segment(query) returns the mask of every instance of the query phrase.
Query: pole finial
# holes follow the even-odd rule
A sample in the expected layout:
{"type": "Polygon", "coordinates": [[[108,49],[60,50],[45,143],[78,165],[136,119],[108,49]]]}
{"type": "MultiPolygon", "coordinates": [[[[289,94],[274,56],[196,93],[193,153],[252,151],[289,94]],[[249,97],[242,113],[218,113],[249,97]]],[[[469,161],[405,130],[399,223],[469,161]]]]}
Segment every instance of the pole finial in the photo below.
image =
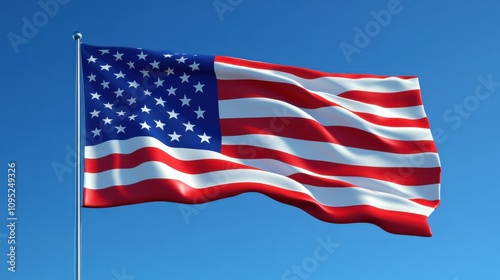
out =
{"type": "Polygon", "coordinates": [[[73,35],[73,39],[76,40],[80,40],[82,38],[82,34],[79,32],[74,32],[73,35]]]}

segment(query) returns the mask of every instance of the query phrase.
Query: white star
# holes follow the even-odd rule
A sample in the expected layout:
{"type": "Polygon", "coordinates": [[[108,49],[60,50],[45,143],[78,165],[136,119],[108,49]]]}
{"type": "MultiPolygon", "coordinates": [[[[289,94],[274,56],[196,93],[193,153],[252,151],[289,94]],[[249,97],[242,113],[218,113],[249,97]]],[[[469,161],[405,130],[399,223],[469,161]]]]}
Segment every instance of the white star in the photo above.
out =
{"type": "Polygon", "coordinates": [[[102,89],[109,88],[109,82],[107,82],[103,80],[103,82],[99,84],[104,88],[102,89]]]}
{"type": "Polygon", "coordinates": [[[159,63],[161,62],[157,62],[155,59],[153,63],[149,63],[152,67],[154,69],[159,69],[159,63]]]}
{"type": "Polygon", "coordinates": [[[91,100],[95,99],[99,100],[99,99],[101,95],[99,95],[96,91],[95,93],[91,93],[92,98],[91,99],[91,100]]]}
{"type": "Polygon", "coordinates": [[[141,123],[140,122],[141,128],[142,129],[147,129],[149,131],[150,130],[150,126],[145,122],[141,123]]]}
{"type": "Polygon", "coordinates": [[[183,76],[178,77],[181,78],[182,82],[181,80],[181,83],[188,82],[190,81],[188,80],[190,76],[191,75],[186,75],[186,73],[184,73],[183,76]]]}
{"type": "Polygon", "coordinates": [[[100,136],[101,129],[96,128],[92,131],[90,131],[94,134],[93,137],[100,136]]]}
{"type": "Polygon", "coordinates": [[[180,114],[178,113],[176,113],[173,108],[171,112],[170,112],[167,111],[168,115],[169,113],[169,119],[175,118],[176,119],[178,118],[176,117],[180,114]]]}
{"type": "Polygon", "coordinates": [[[136,120],[134,119],[138,116],[134,114],[128,117],[130,121],[136,120]]]}
{"type": "Polygon", "coordinates": [[[121,116],[125,116],[125,112],[122,110],[116,113],[118,114],[116,115],[121,116]]]}
{"type": "Polygon", "coordinates": [[[211,137],[212,136],[207,136],[204,132],[203,135],[199,135],[197,136],[201,138],[201,142],[199,143],[201,143],[205,142],[210,143],[209,140],[211,137]]]}
{"type": "Polygon", "coordinates": [[[86,77],[90,78],[89,79],[89,82],[93,81],[97,81],[95,80],[96,76],[97,75],[92,74],[86,77]]]}
{"type": "Polygon", "coordinates": [[[114,75],[116,76],[116,79],[120,78],[124,78],[126,74],[123,74],[121,70],[119,73],[115,73],[114,75]]]}
{"type": "Polygon", "coordinates": [[[202,118],[204,119],[203,113],[204,115],[205,111],[203,110],[201,110],[200,105],[197,111],[193,111],[197,114],[197,119],[202,118]]]}
{"type": "Polygon", "coordinates": [[[164,80],[161,80],[159,77],[158,80],[155,82],[153,83],[158,87],[162,86],[163,88],[163,84],[164,80]]]}
{"type": "Polygon", "coordinates": [[[191,99],[189,99],[185,96],[187,95],[184,95],[184,98],[180,99],[180,100],[182,103],[181,107],[185,105],[189,106],[189,103],[191,99]]]}
{"type": "Polygon", "coordinates": [[[179,137],[180,139],[181,135],[176,134],[175,130],[173,134],[167,134],[171,137],[171,141],[178,141],[179,143],[179,137]]]}
{"type": "Polygon", "coordinates": [[[121,90],[119,87],[118,90],[114,92],[116,94],[116,98],[119,98],[117,97],[122,96],[122,94],[124,91],[125,90],[121,90]]]}
{"type": "Polygon", "coordinates": [[[89,64],[91,62],[95,63],[97,58],[94,58],[91,54],[91,57],[87,59],[89,64]]]}
{"type": "Polygon", "coordinates": [[[177,88],[173,88],[173,86],[171,86],[168,90],[167,88],[168,94],[168,96],[172,94],[175,95],[176,93],[174,92],[178,89],[177,88]]]}
{"type": "Polygon", "coordinates": [[[115,126],[115,127],[117,130],[117,134],[121,132],[125,134],[125,131],[124,131],[126,127],[121,126],[121,123],[119,126],[115,126]]]}
{"type": "Polygon", "coordinates": [[[117,51],[115,55],[112,55],[115,57],[115,61],[120,60],[122,60],[122,55],[123,57],[124,53],[120,53],[117,51]]]}
{"type": "Polygon", "coordinates": [[[101,53],[101,55],[103,55],[107,53],[108,54],[109,54],[109,50],[107,49],[103,49],[99,50],[101,53]]]}
{"type": "Polygon", "coordinates": [[[134,98],[132,97],[126,100],[129,102],[129,106],[135,103],[136,103],[136,98],[134,98]]]}
{"type": "Polygon", "coordinates": [[[145,90],[144,92],[145,96],[151,96],[152,92],[148,91],[150,90],[145,90]]]}
{"type": "Polygon", "coordinates": [[[148,76],[149,78],[149,72],[145,69],[139,71],[143,74],[143,78],[144,77],[148,76]]]}
{"type": "Polygon", "coordinates": [[[141,112],[144,112],[148,114],[150,113],[148,112],[152,110],[150,109],[149,109],[145,104],[143,108],[141,108],[141,112]]]}
{"type": "Polygon", "coordinates": [[[193,85],[193,87],[195,87],[196,91],[195,89],[195,93],[199,91],[203,93],[203,90],[204,84],[201,84],[199,81],[197,85],[193,85]]]}
{"type": "Polygon", "coordinates": [[[183,63],[185,63],[185,60],[188,58],[184,58],[182,55],[181,58],[176,59],[178,62],[178,64],[183,63]]]}
{"type": "Polygon", "coordinates": [[[164,58],[170,58],[173,56],[170,54],[164,54],[164,58]]]}
{"type": "Polygon", "coordinates": [[[112,121],[113,120],[107,117],[104,119],[103,118],[104,124],[111,124],[112,121]]]}
{"type": "Polygon", "coordinates": [[[165,69],[164,71],[167,75],[168,77],[170,74],[174,74],[174,69],[173,69],[169,67],[166,71],[165,69]]]}
{"type": "Polygon", "coordinates": [[[193,128],[194,128],[195,125],[191,124],[188,120],[188,123],[183,123],[183,124],[186,128],[185,132],[186,131],[187,131],[189,130],[194,132],[193,128]]]}
{"type": "Polygon", "coordinates": [[[101,111],[97,111],[95,108],[92,112],[88,112],[91,114],[91,118],[98,117],[100,112],[101,111]]]}
{"type": "Polygon", "coordinates": [[[156,128],[161,128],[159,129],[163,130],[163,126],[166,125],[160,121],[162,120],[154,120],[156,124],[156,128]]]}
{"type": "Polygon", "coordinates": [[[112,107],[114,105],[108,102],[104,104],[103,105],[107,108],[108,108],[112,110],[112,107]]]}
{"type": "Polygon", "coordinates": [[[135,68],[134,62],[130,61],[126,64],[129,66],[129,69],[135,68]]]}
{"type": "Polygon", "coordinates": [[[112,66],[108,64],[104,65],[100,65],[101,69],[101,71],[104,70],[109,71],[109,68],[112,66]]]}
{"type": "Polygon", "coordinates": [[[148,54],[144,54],[142,50],[141,53],[142,54],[138,54],[139,60],[143,59],[144,61],[145,59],[148,54]]]}
{"type": "Polygon", "coordinates": [[[199,70],[200,70],[198,66],[201,64],[199,63],[194,62],[190,65],[188,66],[191,67],[192,71],[199,70]]]}
{"type": "Polygon", "coordinates": [[[161,96],[160,98],[153,98],[156,100],[156,104],[154,105],[162,105],[160,106],[164,107],[164,103],[166,103],[166,101],[162,100],[161,96]]]}
{"type": "Polygon", "coordinates": [[[133,82],[127,82],[129,83],[129,87],[132,87],[136,88],[140,85],[134,80],[133,82]]]}

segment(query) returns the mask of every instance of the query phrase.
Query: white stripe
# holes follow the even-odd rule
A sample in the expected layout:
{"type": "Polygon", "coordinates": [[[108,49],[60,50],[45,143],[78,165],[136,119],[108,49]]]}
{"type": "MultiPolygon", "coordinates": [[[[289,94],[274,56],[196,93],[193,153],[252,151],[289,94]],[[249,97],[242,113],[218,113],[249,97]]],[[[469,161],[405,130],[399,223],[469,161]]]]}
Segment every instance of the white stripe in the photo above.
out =
{"type": "Polygon", "coordinates": [[[259,134],[261,135],[222,136],[222,145],[252,145],[250,146],[265,148],[292,154],[304,159],[324,161],[343,164],[368,166],[377,167],[398,167],[402,166],[435,167],[439,166],[438,154],[434,153],[399,154],[368,150],[349,147],[341,145],[323,142],[301,140],[271,135],[259,134]]]}
{"type": "Polygon", "coordinates": [[[371,123],[361,118],[348,110],[336,106],[314,109],[302,109],[282,101],[262,98],[247,98],[245,99],[239,99],[219,101],[219,115],[221,119],[238,118],[251,118],[266,117],[277,118],[296,117],[314,120],[324,126],[343,126],[357,128],[389,139],[414,141],[417,140],[433,140],[430,130],[426,128],[410,127],[398,127],[384,126],[371,123]]]}
{"type": "Polygon", "coordinates": [[[133,184],[145,180],[154,178],[159,179],[177,179],[182,178],[183,182],[193,188],[198,189],[206,188],[218,185],[221,183],[243,183],[252,182],[261,183],[288,190],[303,193],[308,195],[323,205],[336,207],[360,205],[370,205],[381,209],[414,213],[428,216],[434,210],[433,208],[424,206],[393,195],[381,193],[359,188],[321,188],[310,186],[304,186],[286,177],[273,173],[260,170],[229,170],[212,172],[194,175],[181,172],[174,169],[160,162],[147,162],[134,168],[126,169],[111,170],[95,174],[85,173],[85,188],[97,190],[104,189],[113,186],[133,184]],[[220,178],[225,178],[224,182],[220,178]]]}
{"type": "Polygon", "coordinates": [[[403,198],[410,199],[419,198],[429,200],[440,200],[440,184],[435,184],[415,186],[408,186],[371,178],[350,176],[328,176],[315,173],[303,168],[290,165],[280,161],[272,159],[240,159],[239,163],[285,176],[289,176],[293,174],[300,173],[311,175],[315,177],[342,181],[358,187],[370,190],[396,195],[403,198]]]}
{"type": "Polygon", "coordinates": [[[293,84],[305,88],[310,91],[321,92],[337,95],[346,91],[355,90],[375,92],[385,93],[389,93],[410,90],[419,90],[419,85],[418,78],[406,79],[402,79],[397,77],[379,78],[364,78],[356,79],[336,77],[324,77],[313,79],[306,79],[284,72],[273,70],[265,70],[219,62],[215,62],[214,67],[217,79],[222,80],[239,80],[246,79],[276,82],[293,84]]]}
{"type": "Polygon", "coordinates": [[[390,194],[375,192],[370,190],[358,188],[326,188],[309,186],[305,186],[312,194],[312,196],[322,204],[335,207],[342,207],[360,205],[368,205],[385,210],[398,211],[423,215],[428,216],[434,211],[434,208],[426,206],[390,194]]]}
{"type": "Polygon", "coordinates": [[[92,159],[97,159],[112,154],[129,154],[141,148],[148,147],[155,147],[180,160],[212,159],[210,158],[227,160],[229,159],[219,153],[207,150],[202,150],[183,148],[174,148],[167,146],[160,141],[153,137],[147,136],[139,136],[124,140],[111,140],[92,146],[85,146],[84,150],[85,152],[85,158],[92,159]]]}
{"type": "Polygon", "coordinates": [[[341,180],[366,189],[392,194],[403,198],[410,199],[424,199],[432,201],[435,200],[440,200],[440,184],[434,184],[415,186],[409,186],[401,185],[391,182],[374,179],[370,178],[362,177],[336,176],[331,176],[332,179],[336,179],[341,180]]]}

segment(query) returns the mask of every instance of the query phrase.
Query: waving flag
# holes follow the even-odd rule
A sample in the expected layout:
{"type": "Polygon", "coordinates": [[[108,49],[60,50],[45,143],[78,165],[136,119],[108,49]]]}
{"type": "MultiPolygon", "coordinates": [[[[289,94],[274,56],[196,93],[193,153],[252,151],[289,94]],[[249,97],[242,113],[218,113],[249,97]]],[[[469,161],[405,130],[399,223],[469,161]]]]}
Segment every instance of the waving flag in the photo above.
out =
{"type": "Polygon", "coordinates": [[[120,47],[98,47],[83,44],[82,49],[85,106],[84,207],[107,207],[155,201],[167,201],[191,204],[202,203],[249,192],[258,192],[283,203],[295,206],[324,221],[338,223],[369,222],[391,233],[427,236],[432,235],[426,219],[439,204],[440,176],[441,171],[439,159],[423,107],[418,78],[336,74],[220,56],[206,56],[120,47]]]}

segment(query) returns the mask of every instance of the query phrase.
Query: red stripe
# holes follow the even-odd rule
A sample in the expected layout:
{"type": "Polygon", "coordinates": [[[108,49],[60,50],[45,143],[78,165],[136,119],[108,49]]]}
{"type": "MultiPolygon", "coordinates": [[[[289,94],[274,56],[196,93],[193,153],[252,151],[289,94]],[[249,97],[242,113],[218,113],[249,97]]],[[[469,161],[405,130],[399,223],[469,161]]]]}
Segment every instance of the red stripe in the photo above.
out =
{"type": "MultiPolygon", "coordinates": [[[[329,73],[298,67],[281,65],[262,62],[255,61],[236,58],[223,56],[215,56],[215,62],[224,63],[254,68],[266,70],[272,70],[284,72],[306,79],[312,79],[324,77],[335,77],[355,79],[366,78],[375,78],[382,79],[387,78],[392,76],[385,76],[365,74],[349,74],[329,73]]],[[[408,79],[417,78],[414,76],[398,76],[398,78],[404,79],[408,79]]]]}
{"type": "Polygon", "coordinates": [[[283,101],[302,108],[313,109],[331,106],[338,106],[337,104],[325,99],[321,96],[315,95],[303,88],[292,84],[265,81],[251,80],[218,80],[218,86],[219,100],[225,100],[245,98],[256,98],[263,97],[283,101]]]}
{"type": "Polygon", "coordinates": [[[221,132],[223,136],[232,136],[252,134],[257,134],[273,135],[310,141],[327,142],[344,146],[378,151],[403,154],[412,154],[426,152],[437,152],[434,142],[430,140],[410,141],[395,140],[386,138],[355,128],[339,126],[323,126],[314,120],[291,117],[284,117],[278,118],[258,118],[236,119],[221,119],[221,132]]]}
{"type": "Polygon", "coordinates": [[[335,223],[356,223],[361,222],[374,224],[391,233],[422,236],[432,236],[426,216],[416,214],[394,211],[384,210],[368,205],[362,205],[342,207],[331,207],[320,204],[308,195],[279,188],[266,184],[252,183],[237,183],[222,185],[201,190],[192,188],[178,180],[162,180],[158,179],[142,181],[132,185],[112,187],[100,190],[93,190],[84,188],[84,207],[108,207],[156,201],[162,201],[194,204],[206,202],[234,196],[246,192],[256,192],[261,193],[277,201],[300,208],[311,215],[323,221],[335,223]]]}
{"type": "Polygon", "coordinates": [[[437,208],[439,206],[440,202],[440,200],[433,200],[431,201],[423,199],[409,199],[412,201],[420,204],[426,206],[434,208],[437,208]]]}
{"type": "Polygon", "coordinates": [[[308,174],[300,173],[296,173],[286,177],[288,177],[304,185],[309,185],[319,187],[354,187],[356,186],[343,181],[332,179],[319,177],[308,174]]]}
{"type": "Polygon", "coordinates": [[[427,168],[419,167],[372,167],[342,164],[331,162],[305,159],[283,152],[264,148],[240,144],[242,145],[222,145],[221,153],[234,158],[253,159],[274,159],[318,174],[330,176],[346,176],[365,177],[387,181],[409,186],[415,186],[433,184],[438,184],[440,180],[441,167],[431,167],[427,168]]]}
{"type": "Polygon", "coordinates": [[[240,164],[218,159],[188,160],[180,160],[157,148],[151,147],[139,149],[129,154],[112,154],[96,159],[85,159],[84,164],[85,173],[97,173],[113,169],[125,169],[135,167],[145,162],[152,161],[161,162],[171,167],[184,173],[193,174],[199,174],[214,171],[236,169],[254,169],[254,168],[240,164]]]}
{"type": "Polygon", "coordinates": [[[339,94],[338,96],[349,99],[361,102],[375,105],[387,108],[396,108],[412,106],[418,106],[422,105],[421,93],[420,90],[410,90],[394,93],[385,93],[362,91],[350,91],[339,94]]]}
{"type": "MultiPolygon", "coordinates": [[[[303,88],[290,84],[273,82],[241,80],[236,81],[232,80],[223,80],[218,82],[219,96],[219,100],[225,100],[247,98],[268,98],[282,101],[297,107],[307,109],[314,109],[335,106],[342,108],[344,107],[334,102],[327,100],[320,96],[312,94],[303,88]]],[[[368,113],[362,113],[349,110],[350,112],[367,121],[377,125],[396,127],[412,127],[429,128],[429,124],[427,118],[415,119],[391,118],[383,117],[368,113]]],[[[418,106],[419,104],[410,103],[406,106],[418,106]]]]}
{"type": "Polygon", "coordinates": [[[392,118],[383,117],[369,113],[353,112],[357,116],[371,123],[382,126],[395,127],[409,127],[422,128],[431,129],[427,118],[414,119],[392,118]]]}

